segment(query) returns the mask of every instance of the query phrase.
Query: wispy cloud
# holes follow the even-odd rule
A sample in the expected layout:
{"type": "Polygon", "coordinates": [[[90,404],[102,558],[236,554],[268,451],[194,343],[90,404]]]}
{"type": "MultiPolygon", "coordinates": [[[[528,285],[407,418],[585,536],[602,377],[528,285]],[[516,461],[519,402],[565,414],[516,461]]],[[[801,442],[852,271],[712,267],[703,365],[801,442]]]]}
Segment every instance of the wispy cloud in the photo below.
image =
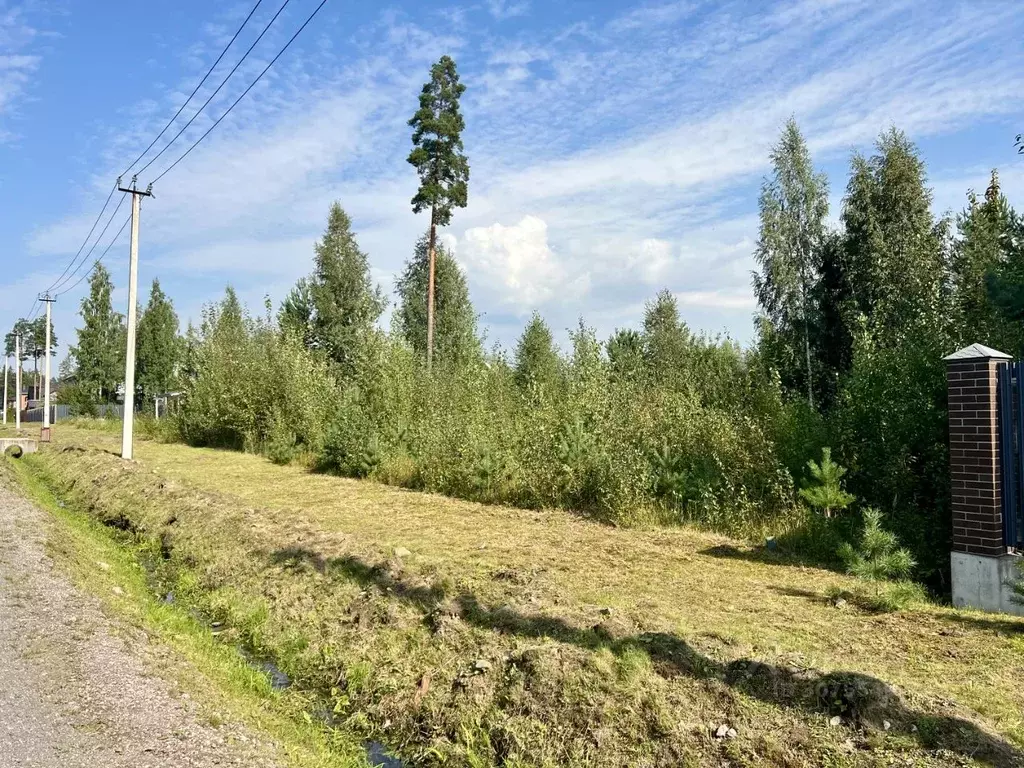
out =
{"type": "Polygon", "coordinates": [[[12,135],[8,120],[3,119],[16,107],[19,100],[24,94],[40,62],[40,56],[30,51],[39,34],[37,29],[28,22],[24,9],[19,5],[10,6],[0,3],[0,141],[9,140],[12,135]]]}
{"type": "Polygon", "coordinates": [[[496,19],[501,20],[523,15],[527,13],[530,5],[529,0],[487,0],[486,4],[489,12],[496,19]]]}

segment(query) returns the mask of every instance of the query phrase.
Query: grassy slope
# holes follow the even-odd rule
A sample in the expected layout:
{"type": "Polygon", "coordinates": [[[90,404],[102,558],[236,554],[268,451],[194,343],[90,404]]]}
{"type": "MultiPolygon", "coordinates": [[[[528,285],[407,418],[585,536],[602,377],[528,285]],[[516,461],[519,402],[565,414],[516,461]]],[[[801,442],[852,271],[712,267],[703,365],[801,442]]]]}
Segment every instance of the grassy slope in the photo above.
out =
{"type": "Polygon", "coordinates": [[[299,692],[281,692],[273,690],[268,675],[249,664],[234,648],[219,641],[183,607],[166,603],[154,595],[132,547],[125,546],[111,530],[89,517],[60,505],[40,477],[40,466],[34,466],[32,458],[14,462],[0,462],[0,477],[18,484],[29,498],[52,514],[46,545],[55,562],[68,571],[79,587],[99,598],[106,610],[147,634],[147,663],[195,701],[212,726],[230,719],[243,722],[274,746],[277,761],[295,768],[361,768],[367,765],[361,743],[350,734],[326,733],[317,723],[308,721],[303,715],[308,703],[299,692]]]}
{"type": "MultiPolygon", "coordinates": [[[[127,472],[107,454],[73,452],[45,458],[65,489],[76,479],[78,499],[107,515],[123,514],[155,536],[163,534],[178,558],[192,566],[180,587],[234,626],[241,636],[275,654],[300,682],[330,697],[342,719],[380,734],[410,756],[530,764],[718,764],[723,756],[740,763],[813,764],[878,764],[979,759],[994,764],[1015,764],[1024,744],[1024,621],[930,607],[884,616],[834,608],[822,598],[828,586],[850,586],[849,579],[833,573],[766,561],[729,540],[687,530],[637,531],[611,529],[564,514],[496,508],[279,467],[255,456],[142,442],[136,452],[146,471],[127,472]],[[863,729],[830,728],[823,700],[859,705],[863,729]],[[733,741],[710,738],[709,723],[734,724],[740,737],[733,741]],[[401,562],[393,555],[396,546],[412,550],[401,562]],[[104,485],[81,483],[103,475],[104,485]]],[[[59,441],[114,448],[112,435],[64,428],[59,441]]]]}

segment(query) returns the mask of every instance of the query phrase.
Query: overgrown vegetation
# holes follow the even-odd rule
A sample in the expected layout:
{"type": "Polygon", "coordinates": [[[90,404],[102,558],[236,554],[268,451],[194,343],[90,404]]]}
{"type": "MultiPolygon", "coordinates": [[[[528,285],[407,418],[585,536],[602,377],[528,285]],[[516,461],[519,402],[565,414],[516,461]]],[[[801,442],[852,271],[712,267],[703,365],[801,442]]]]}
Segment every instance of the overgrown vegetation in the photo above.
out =
{"type": "MultiPolygon", "coordinates": [[[[370,264],[340,203],[332,206],[310,276],[299,281],[276,314],[249,315],[231,289],[177,345],[169,343],[174,313],[155,283],[146,316],[151,355],[140,350],[142,398],[171,385],[184,391],[175,422],[182,440],[261,452],[280,464],[295,461],[327,471],[490,503],[572,509],[620,525],[692,523],[754,539],[773,535],[791,555],[840,565],[839,546],[851,540],[861,509],[878,509],[915,564],[911,577],[941,591],[946,587],[951,530],[944,355],[974,341],[1015,353],[1024,343],[1024,224],[1001,192],[995,171],[982,198],[970,192],[966,208],[954,218],[935,218],[922,159],[906,136],[894,128],[881,134],[871,155],[853,156],[837,230],[828,225],[828,179],[817,171],[797,123],[789,120],[771,154],[771,171],[763,184],[753,286],[759,305],[756,342],[748,347],[689,329],[671,292],[661,291],[648,303],[640,327],[620,329],[602,342],[582,318],[563,350],[539,313],[533,315],[513,351],[486,349],[460,265],[435,236],[467,199],[468,163],[462,149],[461,83],[453,60],[445,56],[433,67],[412,123],[415,149],[409,158],[421,178],[413,209],[431,211],[429,231],[417,242],[395,285],[396,305],[390,334],[378,326],[387,302],[370,277],[370,264]]],[[[120,320],[109,307],[109,277],[97,269],[82,308],[84,325],[75,348],[76,371],[60,395],[87,414],[93,399],[113,399],[120,320]]]]}
{"type": "Polygon", "coordinates": [[[479,505],[271,465],[252,455],[145,442],[137,447],[141,465],[121,463],[103,448],[115,437],[64,429],[59,442],[32,461],[59,499],[131,534],[149,552],[155,590],[217,623],[225,646],[242,643],[286,672],[312,714],[390,745],[412,764],[638,766],[689,764],[870,765],[1014,764],[1022,755],[1019,619],[991,625],[975,616],[925,605],[883,617],[825,602],[829,589],[856,589],[849,576],[758,561],[760,554],[714,536],[686,530],[646,532],[614,529],[557,512],[537,513],[479,505]]]}

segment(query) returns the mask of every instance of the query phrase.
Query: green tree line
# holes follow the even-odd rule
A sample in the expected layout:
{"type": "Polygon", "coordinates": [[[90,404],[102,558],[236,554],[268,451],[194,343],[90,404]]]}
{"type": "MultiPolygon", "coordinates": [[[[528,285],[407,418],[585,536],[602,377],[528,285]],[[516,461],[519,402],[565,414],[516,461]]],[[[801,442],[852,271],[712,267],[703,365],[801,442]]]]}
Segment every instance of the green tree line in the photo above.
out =
{"type": "MultiPolygon", "coordinates": [[[[857,538],[857,511],[871,508],[875,529],[882,516],[921,578],[943,584],[951,532],[944,355],[975,341],[1018,355],[1024,344],[1024,224],[1003,195],[995,171],[984,193],[969,192],[960,214],[935,218],[923,160],[912,142],[895,128],[881,133],[870,153],[852,156],[836,227],[829,224],[829,180],[817,168],[796,122],[788,121],[770,155],[771,167],[759,197],[760,227],[755,251],[756,341],[749,346],[689,329],[667,289],[650,298],[639,327],[619,329],[602,341],[582,318],[563,351],[541,314],[533,314],[513,350],[485,349],[464,273],[435,234],[467,200],[469,167],[462,148],[458,98],[464,90],[448,57],[433,68],[413,121],[413,163],[422,182],[413,209],[432,211],[428,230],[415,244],[395,284],[391,328],[381,326],[388,300],[370,277],[370,263],[340,202],[332,206],[308,276],[300,279],[276,312],[249,313],[230,288],[181,338],[172,304],[155,281],[139,324],[138,400],[174,389],[183,392],[174,427],[187,442],[263,452],[278,462],[302,461],[314,468],[493,503],[574,509],[620,524],[694,523],[750,537],[766,536],[821,559],[837,558],[841,543],[857,538]]],[[[74,385],[85,401],[110,400],[123,376],[123,318],[110,307],[110,276],[100,267],[92,275],[76,346],[71,351],[74,385]]]]}

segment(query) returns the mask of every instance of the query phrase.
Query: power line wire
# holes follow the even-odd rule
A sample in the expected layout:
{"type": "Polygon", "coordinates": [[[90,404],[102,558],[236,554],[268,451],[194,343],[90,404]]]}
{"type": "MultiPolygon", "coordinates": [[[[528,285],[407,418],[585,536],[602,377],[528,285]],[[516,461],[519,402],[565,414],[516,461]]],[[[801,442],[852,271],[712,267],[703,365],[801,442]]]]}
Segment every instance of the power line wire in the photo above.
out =
{"type": "Polygon", "coordinates": [[[73,290],[94,271],[95,267],[100,263],[124,232],[131,219],[130,213],[125,219],[120,228],[111,241],[89,269],[79,277],[77,281],[53,296],[53,298],[57,298],[68,293],[73,290]]]}
{"type": "Polygon", "coordinates": [[[82,260],[78,265],[64,281],[60,281],[48,290],[55,290],[60,289],[69,281],[75,277],[87,261],[102,239],[124,202],[126,195],[123,193],[117,205],[111,214],[96,240],[90,248],[88,252],[83,256],[82,260]]]}
{"type": "Polygon", "coordinates": [[[141,154],[127,166],[121,175],[125,176],[155,145],[177,119],[213,72],[239,36],[263,1],[258,0],[220,54],[188,97],[182,104],[174,115],[141,154]]]}
{"type": "Polygon", "coordinates": [[[322,0],[319,4],[284,46],[256,78],[219,118],[179,157],[153,180],[153,184],[159,181],[191,153],[220,123],[264,76],[279,58],[283,55],[298,36],[313,19],[326,3],[328,0],[322,0]]]}
{"type": "MultiPolygon", "coordinates": [[[[140,155],[127,166],[120,176],[125,175],[146,155],[173,124],[217,67],[253,16],[263,1],[257,1],[227,44],[196,86],[174,115],[140,155]]],[[[81,266],[80,263],[73,274],[65,280],[65,277],[75,264],[88,244],[119,185],[117,181],[112,187],[101,210],[91,225],[89,232],[78,250],[55,281],[42,292],[49,293],[71,279],[81,266]]],[[[29,318],[34,317],[37,307],[41,306],[37,298],[30,309],[29,318]]],[[[82,260],[83,265],[102,237],[102,233],[90,251],[82,260]]]]}
{"type": "MultiPolygon", "coordinates": [[[[97,225],[105,212],[115,191],[119,185],[115,182],[100,212],[97,216],[92,225],[87,236],[72,259],[61,274],[44,292],[45,293],[54,289],[61,281],[78,258],[91,238],[95,230],[97,225]]],[[[33,312],[36,306],[33,305],[33,312]]]]}
{"type": "MultiPolygon", "coordinates": [[[[89,276],[121,236],[131,219],[129,214],[114,237],[88,270],[70,285],[65,285],[81,269],[103,237],[124,200],[123,196],[94,243],[80,263],[65,280],[64,276],[84,249],[119,185],[115,184],[81,248],[62,274],[46,292],[53,291],[63,281],[65,286],[55,294],[54,298],[67,294],[89,276]]],[[[328,0],[322,0],[282,48],[246,89],[208,129],[181,155],[154,179],[154,183],[165,176],[191,153],[211,133],[260,81],[326,4],[328,0]]],[[[242,57],[199,109],[179,131],[138,173],[142,173],[164,154],[204,110],[246,59],[287,6],[291,0],[285,1],[242,57]]],[[[142,154],[126,169],[125,174],[151,149],[181,113],[216,67],[250,19],[263,0],[259,0],[250,12],[246,19],[210,69],[175,115],[142,154]]],[[[30,313],[34,315],[37,305],[42,306],[37,296],[30,313]]]]}
{"type": "Polygon", "coordinates": [[[291,1],[292,0],[284,0],[284,2],[276,13],[267,24],[256,39],[250,46],[240,59],[198,110],[163,148],[140,169],[136,174],[142,174],[172,146],[175,142],[202,113],[246,59],[291,1]]]}

